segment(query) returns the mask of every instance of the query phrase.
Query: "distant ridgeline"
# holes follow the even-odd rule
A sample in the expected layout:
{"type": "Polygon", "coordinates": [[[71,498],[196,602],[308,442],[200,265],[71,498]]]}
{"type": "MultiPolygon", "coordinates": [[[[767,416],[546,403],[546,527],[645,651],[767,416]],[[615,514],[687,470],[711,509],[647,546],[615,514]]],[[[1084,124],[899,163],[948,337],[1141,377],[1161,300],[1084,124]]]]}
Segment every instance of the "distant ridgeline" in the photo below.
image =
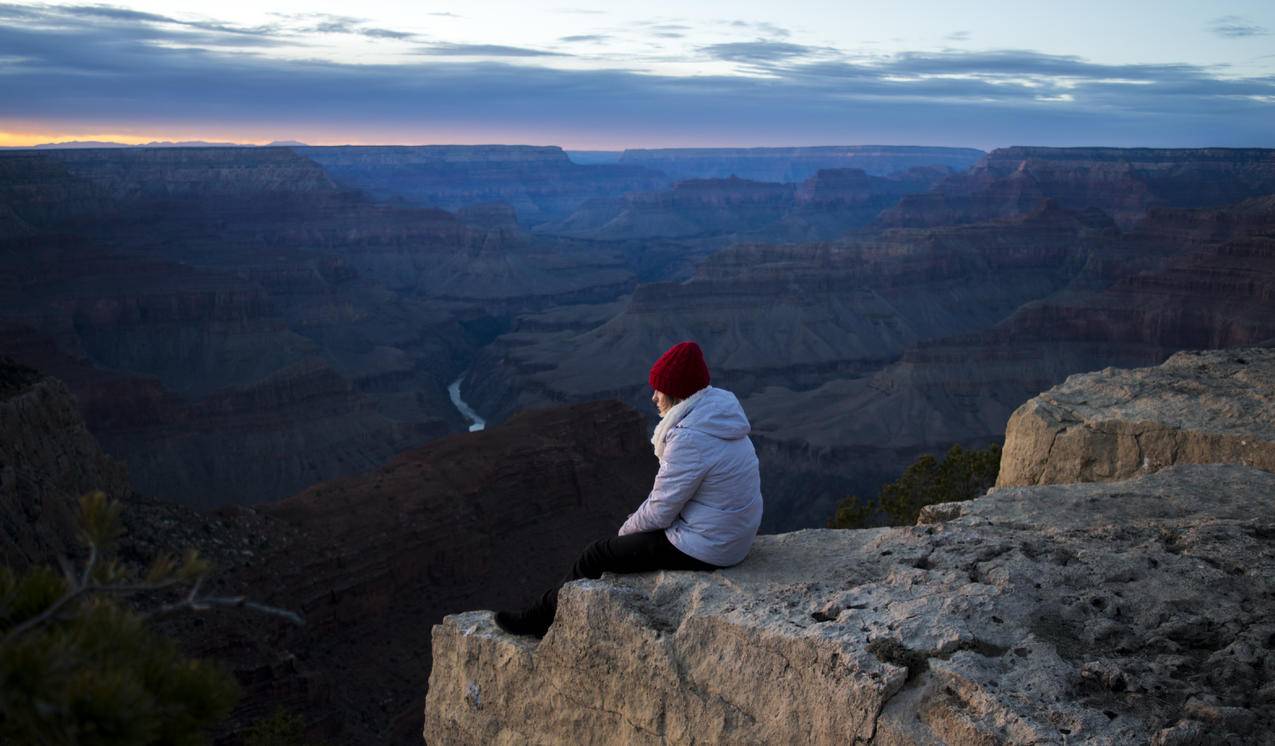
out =
{"type": "Polygon", "coordinates": [[[888,176],[917,168],[940,167],[960,172],[968,169],[986,155],[983,151],[970,148],[865,145],[854,146],[629,149],[624,151],[617,163],[624,165],[641,166],[661,171],[675,179],[735,177],[758,181],[781,182],[801,182],[823,170],[848,168],[861,170],[872,176],[888,176]]]}
{"type": "Polygon", "coordinates": [[[335,181],[361,190],[378,199],[401,199],[415,204],[438,207],[453,211],[471,204],[498,202],[513,206],[522,222],[532,225],[551,219],[562,219],[587,199],[662,188],[671,182],[664,173],[638,165],[620,164],[583,165],[575,163],[557,146],[492,146],[350,146],[294,148],[296,152],[318,163],[335,181]]]}
{"type": "Polygon", "coordinates": [[[378,198],[401,198],[410,202],[452,210],[479,202],[503,202],[516,208],[520,220],[529,226],[565,218],[588,200],[662,190],[681,180],[731,178],[770,182],[802,182],[821,170],[856,169],[873,176],[889,176],[922,167],[961,172],[975,164],[985,153],[974,149],[885,146],[856,146],[776,148],[723,148],[628,150],[613,156],[585,152],[574,158],[556,146],[351,146],[295,148],[297,152],[319,163],[338,182],[367,191],[378,198]]]}

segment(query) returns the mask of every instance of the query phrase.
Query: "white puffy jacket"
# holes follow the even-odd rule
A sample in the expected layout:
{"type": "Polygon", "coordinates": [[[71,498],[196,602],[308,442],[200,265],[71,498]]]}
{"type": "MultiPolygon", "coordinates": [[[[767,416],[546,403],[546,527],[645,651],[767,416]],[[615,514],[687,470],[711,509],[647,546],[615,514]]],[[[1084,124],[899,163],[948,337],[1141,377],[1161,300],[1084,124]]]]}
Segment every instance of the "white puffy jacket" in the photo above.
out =
{"type": "Polygon", "coordinates": [[[763,510],[757,455],[749,438],[750,424],[736,396],[729,391],[710,386],[677,423],[666,432],[663,457],[651,493],[619,530],[619,535],[663,529],[673,546],[699,560],[723,567],[740,563],[747,555],[760,523],[763,510]]]}

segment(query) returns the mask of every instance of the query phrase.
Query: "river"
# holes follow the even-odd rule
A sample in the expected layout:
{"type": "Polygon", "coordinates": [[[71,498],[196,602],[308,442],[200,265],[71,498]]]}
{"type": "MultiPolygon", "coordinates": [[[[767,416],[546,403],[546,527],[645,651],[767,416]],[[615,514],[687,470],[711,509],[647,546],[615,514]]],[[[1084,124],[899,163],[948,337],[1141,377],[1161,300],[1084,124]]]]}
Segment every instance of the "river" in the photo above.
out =
{"type": "Polygon", "coordinates": [[[463,375],[449,385],[448,392],[451,400],[453,404],[466,420],[470,423],[469,428],[469,432],[480,431],[485,428],[485,420],[481,417],[461,398],[460,391],[460,387],[463,375]]]}

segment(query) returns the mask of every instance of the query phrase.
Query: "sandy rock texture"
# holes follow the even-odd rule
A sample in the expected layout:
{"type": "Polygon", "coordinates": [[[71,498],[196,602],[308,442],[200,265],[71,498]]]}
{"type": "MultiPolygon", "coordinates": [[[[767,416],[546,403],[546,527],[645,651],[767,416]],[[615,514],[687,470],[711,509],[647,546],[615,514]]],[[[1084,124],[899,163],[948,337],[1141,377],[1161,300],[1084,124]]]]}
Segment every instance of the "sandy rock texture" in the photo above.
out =
{"type": "Polygon", "coordinates": [[[1179,352],[1157,367],[1128,370],[1110,369],[1075,376],[1023,404],[1008,421],[998,486],[1117,480],[1155,471],[1174,464],[1235,463],[1275,472],[1275,348],[1243,348],[1200,352],[1179,352]]]}
{"type": "Polygon", "coordinates": [[[543,641],[512,637],[496,628],[487,610],[451,615],[433,629],[434,662],[426,709],[425,739],[432,744],[481,743],[851,743],[912,744],[1077,743],[1117,744],[1262,743],[1275,722],[1275,474],[1236,465],[1187,465],[1122,482],[1002,488],[974,501],[935,507],[914,527],[849,531],[810,530],[758,538],[750,557],[736,567],[712,573],[659,572],[568,584],[554,626],[543,641]]]}

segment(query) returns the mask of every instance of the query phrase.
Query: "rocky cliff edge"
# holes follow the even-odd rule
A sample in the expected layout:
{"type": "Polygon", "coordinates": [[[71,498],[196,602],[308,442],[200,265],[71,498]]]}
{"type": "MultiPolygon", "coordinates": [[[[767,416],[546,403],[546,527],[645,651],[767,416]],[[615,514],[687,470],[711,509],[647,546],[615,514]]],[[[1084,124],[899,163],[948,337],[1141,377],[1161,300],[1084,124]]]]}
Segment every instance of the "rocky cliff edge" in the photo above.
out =
{"type": "Polygon", "coordinates": [[[1229,463],[1247,465],[1275,472],[1275,348],[1251,348],[1225,351],[1178,352],[1158,367],[1127,370],[1112,369],[1077,375],[1021,406],[1009,419],[998,486],[1119,480],[1183,463],[1229,463]]]}
{"type": "MultiPolygon", "coordinates": [[[[1117,481],[1001,487],[974,501],[931,507],[917,526],[853,531],[808,531],[759,537],[748,559],[736,567],[712,573],[665,572],[576,582],[565,588],[555,624],[542,642],[499,632],[486,610],[449,616],[433,630],[433,661],[424,735],[429,743],[800,743],[959,744],[1030,743],[1159,744],[1270,743],[1275,717],[1275,474],[1239,463],[1177,463],[1169,458],[1158,471],[1117,481]]],[[[1089,397],[1092,419],[1126,420],[1187,432],[1206,410],[1259,430],[1275,416],[1275,400],[1259,388],[1275,371],[1275,357],[1263,349],[1179,355],[1159,368],[1078,376],[1040,397],[1127,385],[1128,397],[1089,397]],[[1164,386],[1127,384],[1167,375],[1164,386]]],[[[1177,461],[1217,462],[1231,458],[1224,441],[1219,454],[1177,461]]],[[[1038,478],[1062,480],[1083,472],[1055,469],[1038,478]]],[[[1005,457],[1021,444],[1011,425],[1005,457]]],[[[1075,459],[1097,458],[1078,444],[1075,459]]]]}

